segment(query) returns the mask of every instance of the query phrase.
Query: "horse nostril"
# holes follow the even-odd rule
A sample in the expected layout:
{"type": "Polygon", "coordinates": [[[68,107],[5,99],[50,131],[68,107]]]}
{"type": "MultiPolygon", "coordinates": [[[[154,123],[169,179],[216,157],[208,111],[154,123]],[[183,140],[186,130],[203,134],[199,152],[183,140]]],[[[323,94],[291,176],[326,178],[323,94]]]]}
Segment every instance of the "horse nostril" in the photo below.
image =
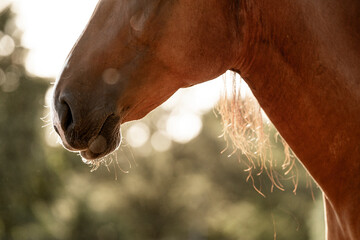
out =
{"type": "Polygon", "coordinates": [[[60,121],[61,127],[63,130],[65,132],[73,122],[73,119],[71,109],[67,102],[63,100],[61,103],[61,110],[59,114],[60,121]]]}
{"type": "Polygon", "coordinates": [[[55,131],[58,135],[60,135],[60,133],[57,127],[55,125],[53,126],[55,131]]]}

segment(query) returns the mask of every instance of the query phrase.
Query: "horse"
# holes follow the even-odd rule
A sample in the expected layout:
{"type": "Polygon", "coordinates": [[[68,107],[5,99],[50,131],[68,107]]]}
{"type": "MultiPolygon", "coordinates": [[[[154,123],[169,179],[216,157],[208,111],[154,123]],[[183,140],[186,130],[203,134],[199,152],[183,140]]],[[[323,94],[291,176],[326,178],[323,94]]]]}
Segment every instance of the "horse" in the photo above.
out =
{"type": "Polygon", "coordinates": [[[64,147],[71,151],[79,151],[82,157],[89,160],[101,158],[116,149],[121,140],[120,125],[126,122],[142,118],[166,100],[179,89],[189,87],[219,76],[229,69],[238,73],[248,85],[264,111],[322,190],[324,195],[327,240],[356,240],[360,234],[360,193],[360,160],[360,2],[355,0],[320,0],[316,1],[296,0],[257,0],[100,0],[87,26],[67,58],[64,68],[56,83],[53,98],[53,125],[62,140],[64,147]]]}

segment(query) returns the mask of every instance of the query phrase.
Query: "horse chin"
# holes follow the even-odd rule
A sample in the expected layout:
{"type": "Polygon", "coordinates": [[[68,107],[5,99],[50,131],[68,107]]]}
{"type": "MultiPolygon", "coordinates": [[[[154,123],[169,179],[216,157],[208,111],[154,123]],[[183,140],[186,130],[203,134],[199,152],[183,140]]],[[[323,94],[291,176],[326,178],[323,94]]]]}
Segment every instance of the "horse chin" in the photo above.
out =
{"type": "Polygon", "coordinates": [[[79,152],[84,162],[89,162],[90,163],[99,161],[114,151],[120,146],[121,140],[121,134],[120,130],[119,117],[114,115],[110,115],[106,120],[97,136],[94,137],[89,141],[88,148],[83,150],[79,152]]]}

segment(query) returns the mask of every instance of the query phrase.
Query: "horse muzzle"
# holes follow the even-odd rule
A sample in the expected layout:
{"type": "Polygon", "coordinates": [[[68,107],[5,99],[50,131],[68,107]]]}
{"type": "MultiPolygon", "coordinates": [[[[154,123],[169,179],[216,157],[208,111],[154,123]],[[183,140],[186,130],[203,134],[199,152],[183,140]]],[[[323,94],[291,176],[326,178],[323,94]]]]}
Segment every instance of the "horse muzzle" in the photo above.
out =
{"type": "Polygon", "coordinates": [[[120,121],[120,117],[111,112],[107,113],[106,109],[89,112],[84,110],[80,111],[77,107],[76,101],[70,101],[69,98],[62,97],[56,98],[55,96],[53,108],[53,124],[55,130],[61,138],[63,146],[70,151],[79,152],[82,157],[88,160],[92,160],[101,158],[114,151],[121,144],[120,121]],[[106,117],[96,117],[96,115],[104,116],[106,117]]]}
{"type": "Polygon", "coordinates": [[[107,155],[117,149],[121,142],[121,136],[119,120],[120,118],[114,115],[110,115],[105,121],[101,128],[100,132],[88,142],[88,148],[84,150],[80,151],[80,155],[87,160],[91,160],[101,158],[107,155]]]}

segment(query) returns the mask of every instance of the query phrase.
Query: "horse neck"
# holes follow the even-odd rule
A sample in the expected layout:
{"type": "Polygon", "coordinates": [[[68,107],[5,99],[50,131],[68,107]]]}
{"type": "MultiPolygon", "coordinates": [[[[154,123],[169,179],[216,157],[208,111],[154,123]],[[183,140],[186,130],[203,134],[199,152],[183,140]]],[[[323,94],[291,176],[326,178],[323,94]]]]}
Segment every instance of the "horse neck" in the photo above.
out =
{"type": "MultiPolygon", "coordinates": [[[[300,4],[295,1],[272,1],[268,3],[264,1],[258,1],[253,5],[248,5],[244,15],[246,20],[242,30],[245,32],[243,39],[244,45],[239,63],[235,70],[239,72],[250,87],[262,107],[278,130],[325,193],[328,203],[342,221],[342,217],[349,219],[348,215],[359,216],[360,210],[354,211],[353,207],[360,202],[360,196],[357,192],[360,187],[360,180],[358,176],[360,169],[360,150],[359,146],[360,138],[360,31],[353,25],[345,25],[345,16],[350,23],[352,17],[345,15],[351,11],[335,5],[333,9],[329,9],[320,2],[314,3],[300,4]]],[[[354,225],[357,220],[353,217],[350,225],[354,225]]],[[[353,16],[360,16],[353,11],[353,16]]]]}

